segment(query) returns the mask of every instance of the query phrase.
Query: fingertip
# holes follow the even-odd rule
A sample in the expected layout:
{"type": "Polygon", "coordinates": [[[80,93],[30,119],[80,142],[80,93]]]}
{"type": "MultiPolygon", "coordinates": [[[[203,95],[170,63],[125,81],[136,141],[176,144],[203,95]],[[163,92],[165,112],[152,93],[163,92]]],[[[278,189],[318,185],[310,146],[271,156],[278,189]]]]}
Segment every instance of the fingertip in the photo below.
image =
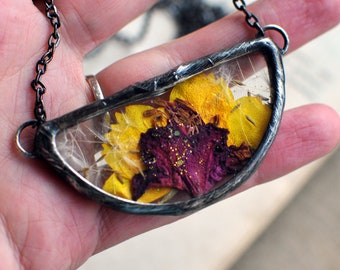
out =
{"type": "Polygon", "coordinates": [[[340,138],[340,119],[339,115],[336,110],[331,107],[327,105],[321,104],[313,104],[311,105],[306,105],[288,112],[287,118],[286,122],[291,121],[291,123],[295,124],[296,131],[296,135],[300,138],[302,142],[311,142],[313,141],[319,145],[314,149],[320,150],[320,154],[325,154],[332,150],[339,144],[340,138]],[[295,120],[292,119],[294,116],[295,120]]]}
{"type": "Polygon", "coordinates": [[[326,105],[318,104],[313,104],[300,107],[285,112],[278,135],[259,169],[254,177],[251,181],[253,185],[261,183],[280,177],[297,169],[311,162],[324,156],[334,150],[339,143],[340,139],[340,118],[338,113],[332,108],[326,105]]]}

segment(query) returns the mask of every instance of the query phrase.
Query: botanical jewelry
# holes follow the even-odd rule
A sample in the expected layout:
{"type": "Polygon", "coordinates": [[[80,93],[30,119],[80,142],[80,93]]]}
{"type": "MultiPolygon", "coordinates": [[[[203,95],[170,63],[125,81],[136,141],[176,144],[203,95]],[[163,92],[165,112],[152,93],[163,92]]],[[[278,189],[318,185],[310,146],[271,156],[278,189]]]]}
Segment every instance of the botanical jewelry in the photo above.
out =
{"type": "Polygon", "coordinates": [[[95,94],[97,101],[48,122],[42,100],[46,88],[40,78],[45,74],[47,65],[52,59],[60,40],[59,30],[60,24],[59,15],[53,0],[45,2],[47,15],[53,27],[53,31],[48,42],[48,50],[36,64],[36,76],[32,83],[32,87],[36,94],[36,100],[34,112],[35,119],[27,122],[20,126],[16,135],[16,141],[20,150],[30,157],[38,157],[43,159],[62,177],[81,193],[98,202],[115,209],[140,214],[179,215],[198,210],[224,198],[247,180],[260,164],[276,136],[283,111],[285,97],[284,88],[284,73],[282,58],[289,46],[288,36],[283,29],[275,25],[261,26],[256,16],[248,11],[245,0],[233,0],[234,6],[244,13],[249,26],[256,29],[258,33],[254,39],[181,65],[166,73],[142,82],[132,85],[109,97],[103,97],[100,87],[94,76],[88,76],[87,80],[95,94]],[[26,150],[22,142],[22,132],[28,127],[35,127],[34,149],[30,151],[26,150]],[[284,39],[284,44],[281,49],[269,38],[265,35],[268,30],[278,31],[284,39]]]}

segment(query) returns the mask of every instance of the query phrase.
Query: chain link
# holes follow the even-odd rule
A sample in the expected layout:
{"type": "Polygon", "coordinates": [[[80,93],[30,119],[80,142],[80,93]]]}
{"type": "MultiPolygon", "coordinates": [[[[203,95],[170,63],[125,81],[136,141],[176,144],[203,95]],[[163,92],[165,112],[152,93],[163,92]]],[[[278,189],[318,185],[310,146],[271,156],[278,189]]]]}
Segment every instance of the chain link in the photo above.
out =
{"type": "Polygon", "coordinates": [[[261,25],[257,16],[247,10],[247,5],[245,0],[233,0],[233,3],[236,9],[243,12],[245,15],[245,20],[247,24],[251,27],[256,29],[258,31],[256,35],[256,38],[265,36],[266,31],[270,30],[278,32],[282,37],[283,39],[283,47],[279,48],[282,55],[284,55],[288,50],[290,42],[289,39],[288,35],[285,30],[281,27],[277,25],[271,25],[261,26],[261,25]]]}
{"type": "Polygon", "coordinates": [[[263,36],[265,35],[265,31],[259,22],[259,20],[256,15],[252,13],[247,10],[247,5],[245,1],[246,0],[233,0],[233,3],[236,9],[243,12],[245,14],[245,18],[246,22],[250,27],[255,28],[258,32],[257,36],[263,36]]]}
{"type": "Polygon", "coordinates": [[[58,12],[53,0],[45,0],[45,7],[46,15],[50,22],[53,28],[53,31],[48,40],[48,48],[45,54],[37,61],[36,66],[36,75],[31,84],[32,89],[36,92],[36,98],[34,110],[34,115],[38,125],[46,121],[46,112],[44,108],[43,101],[43,96],[46,91],[45,85],[41,82],[41,78],[45,73],[47,69],[47,65],[52,61],[55,51],[60,42],[61,36],[60,38],[59,29],[61,25],[60,18],[58,12]]]}

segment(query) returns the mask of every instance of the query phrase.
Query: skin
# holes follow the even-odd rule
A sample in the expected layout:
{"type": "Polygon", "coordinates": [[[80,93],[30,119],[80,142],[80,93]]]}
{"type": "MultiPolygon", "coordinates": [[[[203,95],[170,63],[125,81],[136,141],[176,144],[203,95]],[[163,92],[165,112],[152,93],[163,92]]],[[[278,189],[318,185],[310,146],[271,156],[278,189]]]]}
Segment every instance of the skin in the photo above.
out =
{"type": "MultiPolygon", "coordinates": [[[[41,11],[30,1],[21,1],[20,6],[13,0],[0,0],[0,89],[1,93],[0,106],[0,239],[1,269],[75,269],[92,255],[150,229],[175,221],[179,217],[156,217],[131,215],[107,209],[80,196],[50,171],[41,160],[28,159],[18,152],[13,141],[14,134],[19,125],[31,118],[34,95],[29,86],[34,76],[35,63],[46,49],[46,41],[51,31],[50,25],[41,11]]],[[[48,89],[44,102],[50,119],[84,105],[93,99],[82,72],[82,62],[83,56],[117,31],[128,22],[151,6],[155,1],[146,0],[134,1],[133,5],[127,5],[125,0],[58,0],[57,4],[62,23],[62,41],[43,81],[48,89]]],[[[197,32],[164,45],[117,62],[97,75],[106,96],[134,82],[146,79],[166,71],[185,61],[191,60],[252,37],[254,33],[244,24],[243,14],[235,13],[197,32]]],[[[340,142],[340,119],[335,111],[325,105],[309,105],[285,112],[280,132],[267,157],[260,168],[243,189],[271,180],[288,173],[328,153],[340,142]]],[[[298,0],[276,1],[262,0],[249,7],[259,18],[263,25],[274,23],[281,25],[290,34],[291,44],[290,51],[296,49],[339,23],[340,19],[340,0],[320,0],[314,1],[298,0]]]]}

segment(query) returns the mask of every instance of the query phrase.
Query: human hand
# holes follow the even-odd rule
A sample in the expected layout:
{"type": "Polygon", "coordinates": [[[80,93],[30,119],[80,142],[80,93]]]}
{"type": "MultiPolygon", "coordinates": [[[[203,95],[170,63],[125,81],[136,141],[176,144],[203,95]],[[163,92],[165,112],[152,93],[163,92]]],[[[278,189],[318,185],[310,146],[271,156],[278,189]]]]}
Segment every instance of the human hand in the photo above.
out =
{"type": "MultiPolygon", "coordinates": [[[[15,149],[13,138],[17,127],[29,118],[34,104],[34,94],[28,85],[33,80],[35,63],[45,50],[47,37],[51,31],[50,26],[44,15],[29,1],[21,4],[20,8],[13,1],[1,0],[0,21],[0,52],[1,62],[0,71],[1,111],[0,164],[2,175],[0,182],[0,239],[1,269],[25,268],[30,269],[73,269],[80,265],[91,255],[140,233],[173,221],[179,217],[160,217],[138,216],[122,213],[100,206],[79,195],[62,181],[39,160],[31,160],[24,157],[15,149]]],[[[139,1],[129,6],[126,1],[114,0],[90,1],[67,1],[61,0],[57,2],[62,24],[61,32],[63,40],[43,79],[48,91],[44,97],[49,120],[93,101],[92,94],[85,81],[82,69],[83,56],[113,34],[134,17],[149,7],[154,1],[139,1]]],[[[179,64],[228,47],[253,36],[248,27],[242,24],[243,20],[242,14],[235,13],[208,27],[181,39],[115,63],[96,76],[107,96],[135,82],[141,81],[169,70],[179,64]]],[[[332,109],[322,105],[311,105],[286,112],[277,138],[262,165],[244,187],[249,187],[274,179],[326,154],[338,144],[340,137],[340,118],[332,109]]],[[[290,35],[292,51],[340,22],[340,3],[336,1],[276,1],[262,0],[250,7],[263,24],[275,23],[285,28],[290,35]]]]}

